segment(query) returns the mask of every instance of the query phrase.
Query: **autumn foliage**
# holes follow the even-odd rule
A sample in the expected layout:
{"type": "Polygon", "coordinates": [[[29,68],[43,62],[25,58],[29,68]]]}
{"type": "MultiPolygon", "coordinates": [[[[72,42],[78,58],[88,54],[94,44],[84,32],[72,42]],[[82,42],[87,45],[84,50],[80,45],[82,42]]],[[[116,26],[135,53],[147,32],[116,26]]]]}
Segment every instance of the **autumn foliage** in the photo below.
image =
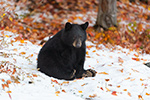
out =
{"type": "MultiPolygon", "coordinates": [[[[88,39],[93,42],[99,44],[103,44],[107,47],[114,47],[115,45],[119,45],[126,48],[134,49],[138,51],[147,52],[145,53],[150,53],[150,16],[149,14],[150,10],[150,6],[142,3],[140,2],[139,4],[126,2],[124,2],[129,0],[121,0],[117,2],[118,14],[117,15],[118,26],[117,28],[113,27],[110,27],[108,31],[95,32],[92,26],[95,22],[98,9],[98,0],[71,0],[73,1],[67,0],[14,0],[14,5],[8,4],[2,7],[0,13],[0,30],[6,30],[14,32],[19,34],[18,40],[27,39],[34,43],[38,40],[42,40],[44,37],[53,35],[57,33],[63,27],[65,22],[70,21],[68,22],[78,23],[74,20],[79,20],[84,22],[88,20],[90,24],[91,22],[91,27],[87,30],[88,34],[88,39]],[[16,7],[20,7],[21,8],[19,10],[24,11],[28,11],[25,13],[19,14],[17,9],[19,9],[16,7]],[[10,9],[6,11],[6,7],[10,9]],[[76,16],[78,15],[83,15],[81,16],[76,16]]],[[[0,5],[4,5],[5,3],[4,1],[0,1],[0,5]]]]}

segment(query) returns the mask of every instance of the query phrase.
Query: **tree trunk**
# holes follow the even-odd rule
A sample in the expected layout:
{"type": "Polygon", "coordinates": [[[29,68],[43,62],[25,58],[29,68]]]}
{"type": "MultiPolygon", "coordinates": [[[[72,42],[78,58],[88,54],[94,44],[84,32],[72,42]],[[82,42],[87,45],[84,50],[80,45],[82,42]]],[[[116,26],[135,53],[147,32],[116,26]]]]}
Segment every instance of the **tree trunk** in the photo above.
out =
{"type": "Polygon", "coordinates": [[[100,30],[101,27],[105,29],[107,29],[112,26],[117,26],[117,6],[116,5],[117,1],[115,0],[99,0],[98,12],[97,17],[96,24],[94,26],[96,30],[100,30]]]}

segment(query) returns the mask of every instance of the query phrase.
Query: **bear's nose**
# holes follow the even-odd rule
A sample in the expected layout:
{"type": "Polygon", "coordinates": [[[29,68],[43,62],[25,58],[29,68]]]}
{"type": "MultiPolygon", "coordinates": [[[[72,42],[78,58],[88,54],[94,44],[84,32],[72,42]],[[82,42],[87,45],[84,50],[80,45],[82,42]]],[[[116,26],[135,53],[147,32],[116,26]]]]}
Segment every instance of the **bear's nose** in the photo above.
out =
{"type": "Polygon", "coordinates": [[[80,48],[82,45],[82,43],[80,39],[77,40],[77,39],[73,42],[73,46],[77,48],[80,48]]]}

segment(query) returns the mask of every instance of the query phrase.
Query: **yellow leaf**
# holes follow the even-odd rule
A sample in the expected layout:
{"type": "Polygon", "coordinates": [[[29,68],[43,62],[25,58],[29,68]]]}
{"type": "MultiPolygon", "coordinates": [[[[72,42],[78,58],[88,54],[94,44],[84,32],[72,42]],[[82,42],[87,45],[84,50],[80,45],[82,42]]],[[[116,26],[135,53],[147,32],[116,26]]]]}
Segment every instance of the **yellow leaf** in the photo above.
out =
{"type": "Polygon", "coordinates": [[[6,14],[4,13],[1,17],[3,18],[6,14]]]}
{"type": "Polygon", "coordinates": [[[148,8],[149,12],[150,10],[150,5],[148,8]]]}
{"type": "Polygon", "coordinates": [[[56,96],[60,96],[58,95],[60,92],[60,91],[57,91],[55,92],[56,96]]]}
{"type": "Polygon", "coordinates": [[[5,37],[9,38],[8,34],[7,36],[6,34],[5,37]]]}
{"type": "Polygon", "coordinates": [[[80,93],[82,93],[82,91],[77,91],[80,93]]]}
{"type": "Polygon", "coordinates": [[[110,92],[111,90],[106,87],[107,91],[110,92]]]}
{"type": "Polygon", "coordinates": [[[144,81],[144,79],[140,78],[140,81],[144,81]]]}
{"type": "Polygon", "coordinates": [[[13,18],[11,17],[8,18],[10,19],[8,20],[13,21],[13,18]]]}
{"type": "Polygon", "coordinates": [[[20,43],[24,43],[24,40],[20,40],[20,43]]]}
{"type": "Polygon", "coordinates": [[[61,91],[56,91],[55,94],[59,94],[60,92],[61,91]]]}

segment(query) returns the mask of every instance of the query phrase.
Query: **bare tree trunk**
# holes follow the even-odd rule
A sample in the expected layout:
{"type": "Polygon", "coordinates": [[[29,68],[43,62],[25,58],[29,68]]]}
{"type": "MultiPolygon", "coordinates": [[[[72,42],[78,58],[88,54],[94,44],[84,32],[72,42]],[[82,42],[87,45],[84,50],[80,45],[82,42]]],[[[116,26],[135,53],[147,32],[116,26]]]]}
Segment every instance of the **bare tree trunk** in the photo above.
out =
{"type": "Polygon", "coordinates": [[[100,30],[101,27],[105,29],[107,29],[112,26],[117,26],[117,6],[116,5],[117,1],[115,0],[99,0],[98,12],[97,17],[96,23],[94,27],[95,27],[96,30],[100,30]]]}

